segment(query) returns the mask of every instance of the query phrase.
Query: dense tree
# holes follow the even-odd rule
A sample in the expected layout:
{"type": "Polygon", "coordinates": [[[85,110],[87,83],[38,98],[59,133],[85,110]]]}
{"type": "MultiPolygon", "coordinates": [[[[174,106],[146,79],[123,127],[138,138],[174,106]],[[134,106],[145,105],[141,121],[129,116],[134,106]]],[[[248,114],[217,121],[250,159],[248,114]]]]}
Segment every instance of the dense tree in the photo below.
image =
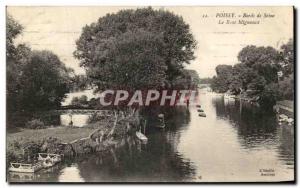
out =
{"type": "Polygon", "coordinates": [[[182,70],[187,73],[186,74],[190,77],[192,84],[196,85],[199,84],[200,84],[200,80],[199,75],[196,70],[186,69],[182,70]]]}
{"type": "Polygon", "coordinates": [[[220,92],[226,92],[229,88],[231,81],[232,83],[233,67],[230,65],[218,65],[215,70],[216,70],[217,76],[213,78],[212,84],[211,86],[213,90],[220,92]]]}
{"type": "Polygon", "coordinates": [[[179,75],[173,82],[173,86],[179,89],[192,89],[196,88],[199,83],[200,83],[200,79],[198,73],[194,70],[185,69],[181,71],[183,72],[182,73],[180,77],[179,75]]]}
{"type": "Polygon", "coordinates": [[[271,47],[257,47],[252,45],[244,48],[239,52],[238,57],[239,63],[233,66],[232,71],[229,65],[219,65],[216,69],[217,76],[214,77],[212,81],[212,90],[220,92],[225,92],[229,90],[235,94],[240,94],[242,93],[249,97],[254,97],[263,106],[268,107],[272,107],[277,100],[287,99],[292,100],[294,95],[293,66],[294,62],[293,42],[291,38],[287,44],[282,45],[279,51],[271,47]],[[279,80],[278,75],[279,70],[283,72],[283,78],[279,80]]]}
{"type": "Polygon", "coordinates": [[[87,88],[92,86],[89,79],[88,79],[86,75],[73,75],[71,78],[71,80],[70,87],[72,91],[84,90],[87,89],[87,88]]]}
{"type": "Polygon", "coordinates": [[[272,47],[257,47],[253,45],[252,45],[244,47],[238,54],[238,59],[241,63],[245,63],[247,66],[251,67],[256,64],[263,63],[275,64],[278,62],[279,58],[279,54],[277,50],[272,47]]]}
{"type": "Polygon", "coordinates": [[[275,49],[271,47],[257,47],[252,45],[244,48],[239,52],[238,56],[238,60],[243,64],[257,72],[259,75],[263,76],[267,83],[269,83],[273,82],[277,80],[277,73],[279,69],[279,65],[280,57],[279,52],[275,49]]]}
{"type": "Polygon", "coordinates": [[[15,50],[14,52],[15,54],[13,58],[11,58],[7,57],[6,66],[6,86],[7,106],[8,110],[14,111],[18,109],[21,109],[23,97],[21,92],[24,87],[23,82],[23,70],[24,68],[27,64],[30,58],[31,52],[30,48],[24,45],[19,45],[15,50]]]}
{"type": "Polygon", "coordinates": [[[22,32],[23,28],[20,24],[9,15],[7,15],[6,20],[6,55],[8,59],[14,59],[15,55],[17,55],[16,50],[16,48],[14,44],[14,39],[22,32]]]}
{"type": "Polygon", "coordinates": [[[153,87],[162,85],[165,79],[165,74],[166,66],[163,61],[161,54],[162,42],[161,44],[160,36],[156,36],[146,31],[141,30],[134,33],[129,31],[120,36],[107,40],[105,44],[100,44],[106,46],[105,54],[98,52],[96,53],[100,56],[96,58],[105,58],[105,61],[97,61],[89,66],[87,69],[87,75],[92,79],[93,83],[100,89],[110,88],[115,89],[121,88],[128,89],[136,89],[153,87]]]}
{"type": "Polygon", "coordinates": [[[262,91],[259,95],[259,99],[258,100],[259,104],[263,107],[267,109],[272,109],[273,105],[277,103],[275,102],[280,98],[280,94],[278,88],[278,84],[274,83],[270,83],[270,84],[265,85],[263,90],[262,91]]]}
{"type": "Polygon", "coordinates": [[[226,92],[228,89],[227,85],[225,84],[224,79],[223,81],[220,77],[214,76],[212,79],[211,87],[213,91],[222,93],[226,92]]]}
{"type": "Polygon", "coordinates": [[[294,73],[294,46],[293,41],[294,40],[290,39],[287,44],[282,45],[280,49],[281,49],[280,53],[281,57],[280,65],[282,66],[282,70],[284,74],[284,76],[289,76],[289,75],[294,73]]]}
{"type": "Polygon", "coordinates": [[[73,97],[71,102],[71,106],[72,105],[79,107],[83,107],[88,105],[88,99],[86,95],[83,95],[79,97],[73,97]]]}
{"type": "Polygon", "coordinates": [[[23,68],[26,64],[30,55],[30,49],[24,45],[20,45],[16,46],[14,43],[14,39],[22,32],[23,28],[22,26],[9,15],[7,15],[6,20],[6,71],[7,87],[6,85],[7,106],[8,110],[13,110],[18,108],[20,104],[21,100],[21,96],[19,90],[22,86],[21,81],[22,81],[21,77],[23,68]]]}
{"type": "Polygon", "coordinates": [[[287,77],[284,77],[284,79],[280,81],[279,81],[278,85],[280,93],[280,98],[284,99],[293,100],[294,100],[294,76],[295,75],[291,74],[287,77]]]}
{"type": "Polygon", "coordinates": [[[199,84],[211,84],[212,82],[212,78],[206,77],[208,78],[199,78],[199,84]]]}
{"type": "Polygon", "coordinates": [[[56,55],[48,51],[31,51],[30,48],[23,44],[15,45],[14,40],[22,30],[22,26],[15,21],[12,17],[8,16],[7,19],[7,34],[6,38],[7,46],[7,61],[6,65],[7,71],[7,108],[9,112],[22,111],[34,111],[59,106],[66,92],[68,92],[69,77],[70,69],[66,68],[56,55]]]}
{"type": "Polygon", "coordinates": [[[184,22],[182,18],[168,11],[160,10],[155,10],[151,8],[144,8],[133,10],[122,10],[115,14],[108,14],[89,26],[85,26],[79,39],[76,43],[77,49],[73,54],[81,61],[81,65],[85,67],[87,71],[87,76],[100,88],[121,86],[133,88],[137,87],[161,84],[163,82],[171,83],[178,75],[180,75],[184,65],[194,58],[193,51],[195,47],[196,43],[189,29],[189,25],[184,22]]]}
{"type": "Polygon", "coordinates": [[[64,64],[59,60],[58,56],[49,51],[32,51],[30,59],[22,71],[22,85],[25,86],[20,89],[23,98],[22,102],[23,108],[30,110],[43,109],[47,109],[60,106],[60,102],[64,99],[65,95],[69,90],[68,85],[70,82],[69,75],[70,69],[66,68],[64,64]]]}

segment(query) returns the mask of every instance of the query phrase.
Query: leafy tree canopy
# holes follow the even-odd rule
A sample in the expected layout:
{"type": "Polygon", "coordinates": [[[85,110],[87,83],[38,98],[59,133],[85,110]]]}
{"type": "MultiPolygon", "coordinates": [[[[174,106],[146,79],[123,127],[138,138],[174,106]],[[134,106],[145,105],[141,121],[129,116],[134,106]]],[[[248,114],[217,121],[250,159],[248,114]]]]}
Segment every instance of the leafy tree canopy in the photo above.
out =
{"type": "Polygon", "coordinates": [[[35,111],[41,109],[53,108],[58,107],[69,89],[69,82],[71,69],[65,67],[65,66],[59,59],[57,55],[49,51],[33,51],[27,46],[23,44],[15,45],[14,42],[15,37],[22,32],[23,27],[10,16],[8,14],[6,27],[7,31],[6,39],[7,47],[7,61],[6,65],[7,71],[7,108],[9,112],[22,111],[35,111]]]}
{"type": "Polygon", "coordinates": [[[6,52],[7,58],[14,58],[14,57],[16,54],[16,49],[14,43],[14,39],[22,32],[23,28],[20,24],[9,15],[7,15],[6,22],[6,47],[7,51],[6,52]]]}
{"type": "Polygon", "coordinates": [[[231,91],[235,94],[240,94],[244,92],[250,97],[256,98],[260,104],[267,107],[271,107],[277,100],[286,99],[292,100],[294,95],[294,83],[293,74],[294,54],[293,41],[291,38],[287,43],[281,46],[280,50],[277,50],[271,47],[258,47],[251,45],[244,48],[238,53],[238,59],[240,63],[236,64],[232,67],[228,65],[220,65],[216,67],[217,76],[213,78],[211,86],[214,91],[221,92],[231,91]],[[278,77],[278,72],[283,71],[283,77],[278,77]]]}
{"type": "Polygon", "coordinates": [[[96,22],[84,27],[80,39],[76,41],[77,49],[73,54],[81,61],[81,65],[85,67],[87,71],[87,75],[92,78],[95,83],[100,89],[109,86],[113,86],[137,87],[162,84],[160,82],[167,82],[171,83],[174,78],[181,74],[184,64],[194,59],[193,50],[195,49],[196,43],[189,29],[189,25],[184,22],[182,18],[168,11],[160,10],[155,10],[151,8],[143,8],[134,10],[122,10],[115,14],[109,14],[100,18],[96,22]]]}

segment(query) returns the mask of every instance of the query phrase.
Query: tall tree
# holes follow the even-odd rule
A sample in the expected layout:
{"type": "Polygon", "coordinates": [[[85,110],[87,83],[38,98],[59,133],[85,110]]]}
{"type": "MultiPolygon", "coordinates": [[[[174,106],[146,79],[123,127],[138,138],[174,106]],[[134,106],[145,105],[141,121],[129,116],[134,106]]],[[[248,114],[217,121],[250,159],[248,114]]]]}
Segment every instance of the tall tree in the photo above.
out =
{"type": "Polygon", "coordinates": [[[212,89],[219,92],[226,92],[229,88],[230,84],[232,81],[233,71],[233,67],[230,65],[218,65],[215,70],[216,70],[217,76],[213,77],[212,84],[212,89]]]}
{"type": "Polygon", "coordinates": [[[289,76],[289,75],[294,73],[294,44],[292,39],[290,39],[287,43],[282,45],[280,49],[281,51],[280,50],[281,59],[280,64],[282,68],[284,75],[285,76],[289,76]]]}
{"type": "Polygon", "coordinates": [[[22,86],[21,81],[22,70],[24,66],[27,62],[30,52],[30,48],[29,48],[24,45],[18,45],[18,46],[14,44],[14,39],[22,32],[23,28],[20,24],[9,15],[7,15],[6,20],[6,66],[7,72],[6,77],[7,81],[6,90],[7,102],[7,106],[8,110],[12,110],[17,109],[20,104],[20,97],[19,90],[22,86]]]}
{"type": "Polygon", "coordinates": [[[8,14],[6,26],[7,30],[6,40],[7,44],[7,54],[6,52],[7,60],[6,64],[7,72],[7,109],[9,112],[22,111],[34,111],[59,106],[64,97],[65,93],[68,91],[69,77],[70,69],[66,68],[56,55],[49,51],[31,51],[30,48],[23,44],[15,45],[14,40],[22,31],[23,27],[10,16],[8,14]]]}
{"type": "Polygon", "coordinates": [[[23,69],[22,78],[22,85],[24,86],[21,90],[23,109],[30,110],[44,109],[55,108],[60,106],[60,102],[64,99],[65,95],[69,90],[69,86],[70,80],[69,74],[71,70],[65,67],[65,65],[59,60],[58,56],[49,51],[32,51],[29,62],[27,64],[23,69]]]}
{"type": "Polygon", "coordinates": [[[83,28],[83,31],[79,39],[76,43],[77,49],[73,54],[81,61],[81,65],[85,67],[87,71],[87,75],[101,88],[103,86],[112,86],[113,81],[116,85],[121,84],[132,87],[139,86],[142,84],[151,85],[160,84],[161,81],[171,83],[174,78],[180,75],[184,65],[194,58],[193,52],[197,43],[190,32],[189,25],[184,22],[182,18],[168,11],[162,10],[155,10],[151,8],[143,8],[134,10],[122,10],[115,14],[107,14],[106,16],[99,18],[97,22],[83,28]],[[150,75],[151,80],[145,77],[150,75]],[[134,71],[134,67],[139,69],[134,71]],[[133,66],[126,66],[130,64],[133,66]]]}
{"type": "Polygon", "coordinates": [[[216,68],[217,76],[212,79],[212,89],[216,91],[223,92],[227,91],[228,89],[236,94],[242,93],[240,92],[245,90],[247,97],[255,97],[262,106],[270,108],[279,100],[286,99],[293,100],[294,96],[294,83],[293,74],[294,54],[293,41],[291,38],[287,43],[281,46],[280,50],[277,50],[271,47],[258,47],[251,45],[244,48],[239,52],[238,57],[239,63],[234,65],[232,71],[229,71],[231,66],[225,65],[220,65],[216,68]],[[278,71],[283,71],[283,79],[278,79],[278,71]]]}
{"type": "Polygon", "coordinates": [[[238,60],[242,63],[251,68],[255,71],[260,75],[263,76],[267,83],[276,82],[277,80],[277,73],[279,69],[279,66],[280,56],[277,50],[271,47],[258,47],[251,45],[252,46],[247,46],[240,51],[238,55],[238,60]]]}
{"type": "Polygon", "coordinates": [[[8,59],[13,59],[16,54],[16,48],[14,44],[14,39],[21,33],[23,29],[22,25],[19,24],[11,15],[7,15],[6,20],[6,55],[8,59]]]}

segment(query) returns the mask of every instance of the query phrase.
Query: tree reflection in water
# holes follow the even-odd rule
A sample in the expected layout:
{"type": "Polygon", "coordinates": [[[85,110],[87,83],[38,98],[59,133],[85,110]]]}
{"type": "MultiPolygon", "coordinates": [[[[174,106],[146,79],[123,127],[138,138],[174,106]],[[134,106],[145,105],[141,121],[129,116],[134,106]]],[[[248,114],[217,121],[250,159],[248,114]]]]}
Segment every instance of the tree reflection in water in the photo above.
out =
{"type": "Polygon", "coordinates": [[[147,144],[144,145],[134,138],[128,137],[123,140],[125,144],[123,147],[112,150],[104,154],[97,154],[90,156],[86,156],[82,161],[77,163],[81,175],[85,181],[92,182],[99,182],[106,181],[110,182],[129,181],[144,181],[148,182],[169,181],[186,181],[195,175],[193,166],[190,161],[183,158],[175,149],[174,143],[178,143],[180,138],[180,133],[173,131],[180,125],[186,125],[190,121],[189,112],[186,108],[171,109],[163,112],[166,114],[166,121],[167,127],[163,130],[148,126],[146,130],[146,134],[149,140],[147,144]],[[168,117],[180,117],[176,118],[168,119],[168,117]],[[180,113],[181,116],[176,116],[176,113],[180,113]],[[181,118],[183,113],[184,118],[181,118]]]}
{"type": "Polygon", "coordinates": [[[266,147],[274,147],[278,151],[278,155],[279,159],[283,161],[287,164],[293,166],[294,164],[294,128],[283,125],[279,125],[276,120],[276,115],[272,112],[265,111],[258,107],[250,104],[246,102],[241,102],[237,100],[228,101],[221,98],[213,98],[213,105],[215,106],[217,117],[222,119],[226,119],[230,121],[237,131],[239,140],[242,146],[246,149],[260,149],[266,147]]]}

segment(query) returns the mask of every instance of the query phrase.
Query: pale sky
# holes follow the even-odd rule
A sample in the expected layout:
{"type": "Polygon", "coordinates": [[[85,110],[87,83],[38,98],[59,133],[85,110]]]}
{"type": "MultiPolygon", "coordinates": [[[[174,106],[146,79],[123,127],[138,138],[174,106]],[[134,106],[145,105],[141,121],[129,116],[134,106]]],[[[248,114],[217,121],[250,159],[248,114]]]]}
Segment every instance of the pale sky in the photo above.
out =
{"type": "MultiPolygon", "coordinates": [[[[215,75],[215,67],[220,64],[227,64],[232,65],[237,63],[237,54],[245,45],[270,46],[277,48],[283,43],[287,42],[289,38],[293,38],[293,11],[292,7],[177,7],[154,7],[157,8],[163,8],[183,17],[184,21],[190,25],[191,31],[198,43],[197,49],[195,51],[196,59],[186,68],[194,69],[198,72],[200,77],[210,77],[215,75]],[[226,20],[237,21],[241,19],[249,21],[259,21],[259,24],[244,25],[240,24],[225,24],[226,20]],[[276,15],[272,18],[250,18],[243,18],[244,13],[257,15],[266,13],[276,15]],[[235,13],[235,18],[217,18],[217,13],[235,13]],[[225,21],[224,24],[218,24],[219,20],[225,21]],[[207,14],[208,18],[203,18],[203,14],[207,14]]],[[[35,50],[50,50],[57,54],[60,58],[67,66],[72,68],[79,74],[83,74],[84,70],[79,67],[79,61],[73,57],[73,51],[76,49],[75,42],[79,37],[83,26],[95,22],[101,17],[109,13],[114,13],[122,9],[135,8],[133,7],[77,7],[7,7],[7,13],[13,16],[24,28],[24,32],[16,39],[16,43],[25,43],[35,50]]]]}

